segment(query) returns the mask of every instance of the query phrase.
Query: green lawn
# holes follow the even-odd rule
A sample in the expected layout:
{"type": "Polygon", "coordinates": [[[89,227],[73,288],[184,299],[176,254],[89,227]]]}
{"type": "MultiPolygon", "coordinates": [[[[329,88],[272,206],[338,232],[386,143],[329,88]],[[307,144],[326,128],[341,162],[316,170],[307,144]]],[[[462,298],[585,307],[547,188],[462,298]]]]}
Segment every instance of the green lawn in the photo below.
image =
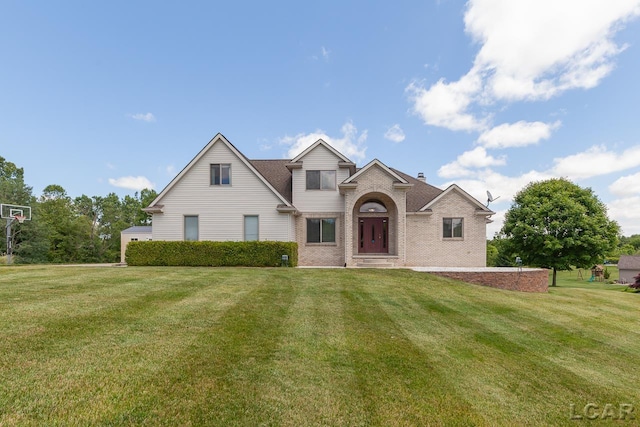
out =
{"type": "Polygon", "coordinates": [[[528,294],[476,286],[405,270],[140,268],[0,267],[0,426],[8,425],[456,425],[460,426],[569,425],[594,423],[569,419],[583,414],[585,404],[596,404],[588,414],[606,415],[597,425],[614,424],[621,405],[640,419],[640,373],[637,366],[640,349],[640,296],[609,285],[558,286],[545,294],[528,294]]]}

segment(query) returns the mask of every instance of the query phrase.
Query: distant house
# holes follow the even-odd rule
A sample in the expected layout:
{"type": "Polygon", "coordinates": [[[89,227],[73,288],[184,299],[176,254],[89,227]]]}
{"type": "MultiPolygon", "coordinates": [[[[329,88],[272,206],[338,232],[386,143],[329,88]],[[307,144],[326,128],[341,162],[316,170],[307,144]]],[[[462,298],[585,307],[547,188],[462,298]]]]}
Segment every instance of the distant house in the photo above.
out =
{"type": "Polygon", "coordinates": [[[126,229],[121,232],[121,263],[125,263],[125,256],[126,248],[129,242],[134,241],[148,241],[152,240],[152,226],[133,226],[126,229]]]}
{"type": "Polygon", "coordinates": [[[634,277],[640,274],[640,255],[622,255],[619,259],[618,265],[620,282],[625,283],[632,283],[635,281],[634,277]]]}
{"type": "Polygon", "coordinates": [[[196,240],[229,241],[254,240],[293,241],[298,243],[299,265],[318,266],[431,266],[480,267],[486,265],[486,226],[493,212],[455,184],[443,190],[426,183],[422,174],[414,178],[375,159],[361,168],[322,139],[317,141],[293,159],[249,160],[222,135],[218,134],[194,157],[145,210],[153,216],[152,240],[196,240]]]}

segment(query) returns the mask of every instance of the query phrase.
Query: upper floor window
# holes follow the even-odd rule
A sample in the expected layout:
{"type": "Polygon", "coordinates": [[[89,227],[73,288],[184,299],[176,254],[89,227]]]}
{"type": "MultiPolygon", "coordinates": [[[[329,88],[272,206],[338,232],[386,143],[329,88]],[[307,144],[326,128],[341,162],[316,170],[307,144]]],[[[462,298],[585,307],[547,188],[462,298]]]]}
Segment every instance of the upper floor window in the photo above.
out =
{"type": "Polygon", "coordinates": [[[336,190],[336,170],[306,170],[306,190],[336,190]]]}
{"type": "Polygon", "coordinates": [[[230,172],[231,168],[231,164],[211,164],[210,181],[211,185],[231,185],[231,174],[230,172]]]}
{"type": "Polygon", "coordinates": [[[443,218],[443,238],[459,238],[459,239],[463,238],[463,218],[443,218]]]}

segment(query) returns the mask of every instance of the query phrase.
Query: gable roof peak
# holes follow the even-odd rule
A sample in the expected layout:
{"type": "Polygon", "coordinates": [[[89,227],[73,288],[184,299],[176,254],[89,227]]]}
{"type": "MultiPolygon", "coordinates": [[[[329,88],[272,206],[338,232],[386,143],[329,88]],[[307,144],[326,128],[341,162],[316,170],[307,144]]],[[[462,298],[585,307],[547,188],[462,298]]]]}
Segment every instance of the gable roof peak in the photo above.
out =
{"type": "Polygon", "coordinates": [[[353,163],[351,160],[341,153],[330,144],[320,138],[292,159],[290,163],[294,163],[299,161],[305,156],[312,151],[321,145],[326,148],[343,161],[349,163],[353,163]]]}
{"type": "Polygon", "coordinates": [[[471,203],[476,206],[477,212],[485,214],[490,216],[496,213],[492,211],[487,207],[464,190],[454,183],[449,186],[445,190],[432,200],[421,208],[420,211],[425,211],[429,209],[442,198],[448,194],[455,191],[471,203]]]}
{"type": "Polygon", "coordinates": [[[286,206],[291,206],[291,202],[280,192],[274,188],[272,184],[262,175],[245,155],[241,152],[222,134],[219,131],[198,153],[169,183],[157,196],[146,209],[152,212],[157,205],[165,196],[190,170],[216,143],[220,142],[226,146],[241,162],[265,184],[270,191],[274,193],[286,206]]]}
{"type": "Polygon", "coordinates": [[[362,175],[368,170],[372,167],[376,166],[392,177],[397,181],[403,184],[409,184],[409,182],[399,174],[392,169],[387,166],[382,162],[376,158],[372,159],[368,164],[361,168],[354,174],[344,181],[345,184],[356,181],[358,177],[362,175]]]}

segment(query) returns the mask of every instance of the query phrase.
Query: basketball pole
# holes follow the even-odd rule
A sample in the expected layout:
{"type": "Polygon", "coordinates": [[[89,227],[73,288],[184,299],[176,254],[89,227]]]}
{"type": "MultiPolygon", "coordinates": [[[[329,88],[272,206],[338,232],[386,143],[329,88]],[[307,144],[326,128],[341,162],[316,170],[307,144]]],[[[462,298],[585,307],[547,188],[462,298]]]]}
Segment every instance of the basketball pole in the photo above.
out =
{"type": "Polygon", "coordinates": [[[6,237],[7,259],[7,265],[11,265],[12,246],[12,242],[11,225],[14,220],[14,218],[9,217],[8,219],[7,217],[6,233],[6,237]]]}

